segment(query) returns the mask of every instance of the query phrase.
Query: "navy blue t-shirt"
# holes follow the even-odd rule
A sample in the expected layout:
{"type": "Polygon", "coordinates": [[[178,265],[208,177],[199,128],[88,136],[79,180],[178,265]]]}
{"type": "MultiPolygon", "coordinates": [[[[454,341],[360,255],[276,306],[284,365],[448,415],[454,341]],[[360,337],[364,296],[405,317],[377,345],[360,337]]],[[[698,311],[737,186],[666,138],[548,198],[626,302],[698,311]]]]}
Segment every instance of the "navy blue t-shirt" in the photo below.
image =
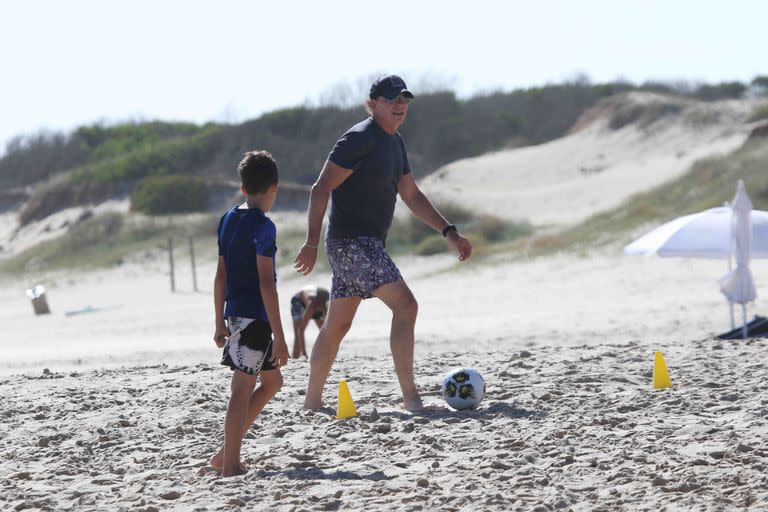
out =
{"type": "Polygon", "coordinates": [[[221,218],[217,231],[218,237],[219,256],[223,256],[227,275],[225,317],[234,316],[261,320],[269,322],[260,292],[260,286],[256,255],[273,258],[273,274],[276,282],[275,264],[274,259],[277,250],[276,243],[276,226],[260,209],[247,209],[234,207],[221,218]]]}
{"type": "Polygon", "coordinates": [[[391,135],[386,132],[370,118],[352,126],[338,141],[330,153],[328,159],[341,167],[352,171],[351,175],[338,187],[332,193],[332,200],[327,237],[332,239],[370,236],[385,241],[392,222],[397,195],[399,181],[402,176],[411,172],[404,141],[399,133],[391,135]]]}

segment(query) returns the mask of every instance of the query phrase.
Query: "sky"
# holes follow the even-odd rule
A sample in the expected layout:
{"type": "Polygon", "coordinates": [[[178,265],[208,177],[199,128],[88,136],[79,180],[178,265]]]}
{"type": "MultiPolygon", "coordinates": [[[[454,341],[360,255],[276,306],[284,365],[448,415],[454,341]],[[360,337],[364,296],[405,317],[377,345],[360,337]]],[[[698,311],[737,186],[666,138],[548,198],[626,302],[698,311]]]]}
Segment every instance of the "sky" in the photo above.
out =
{"type": "Polygon", "coordinates": [[[0,5],[0,154],[11,137],[47,131],[70,131],[81,124],[152,120],[239,122],[278,108],[317,103],[349,86],[346,101],[362,103],[369,78],[377,73],[399,73],[416,95],[436,85],[448,85],[462,97],[493,91],[555,83],[586,74],[594,83],[622,79],[638,82],[650,80],[703,82],[748,81],[759,75],[768,75],[764,36],[768,2],[734,0],[730,2],[675,0],[555,1],[551,0],[366,2],[358,0],[294,1],[177,0],[85,1],[7,0],[0,5]]]}

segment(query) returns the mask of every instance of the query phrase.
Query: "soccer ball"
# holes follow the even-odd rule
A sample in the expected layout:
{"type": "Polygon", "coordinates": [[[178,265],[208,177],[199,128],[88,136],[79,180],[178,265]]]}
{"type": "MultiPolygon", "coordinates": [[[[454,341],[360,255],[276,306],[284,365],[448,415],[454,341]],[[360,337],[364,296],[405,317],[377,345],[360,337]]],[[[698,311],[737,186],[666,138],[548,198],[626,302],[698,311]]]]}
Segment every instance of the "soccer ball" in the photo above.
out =
{"type": "Polygon", "coordinates": [[[486,387],[485,381],[478,371],[472,368],[465,368],[461,367],[450,370],[444,377],[442,387],[442,394],[449,406],[457,410],[473,409],[477,408],[485,395],[486,387]]]}

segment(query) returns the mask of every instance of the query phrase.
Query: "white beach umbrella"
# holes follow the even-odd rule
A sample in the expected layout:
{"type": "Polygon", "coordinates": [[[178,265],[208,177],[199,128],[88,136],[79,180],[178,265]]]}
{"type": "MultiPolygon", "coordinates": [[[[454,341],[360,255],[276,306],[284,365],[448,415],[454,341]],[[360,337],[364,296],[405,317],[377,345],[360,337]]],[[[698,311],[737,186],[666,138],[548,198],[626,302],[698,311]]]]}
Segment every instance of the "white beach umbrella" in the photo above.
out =
{"type": "Polygon", "coordinates": [[[737,191],[732,204],[732,244],[736,267],[719,279],[721,290],[731,304],[737,303],[742,305],[743,317],[744,321],[742,335],[746,339],[746,303],[754,301],[757,296],[753,278],[749,265],[751,257],[752,233],[752,204],[747,194],[743,181],[739,179],[737,191]]]}
{"type": "MultiPolygon", "coordinates": [[[[625,247],[624,252],[629,255],[658,255],[664,257],[683,257],[725,259],[731,257],[733,244],[732,235],[732,222],[733,212],[730,207],[718,207],[677,218],[651,231],[625,247]]],[[[753,258],[768,258],[768,211],[752,210],[751,214],[752,230],[752,246],[751,254],[753,258]]]]}
{"type": "MultiPolygon", "coordinates": [[[[737,246],[735,223],[737,219],[734,209],[730,207],[718,207],[675,219],[651,231],[625,247],[624,252],[629,255],[658,255],[664,257],[682,257],[724,259],[730,259],[735,250],[741,251],[741,255],[737,254],[737,269],[739,268],[738,257],[742,258],[742,270],[734,270],[722,278],[721,283],[726,283],[728,292],[723,289],[730,302],[731,296],[746,300],[742,304],[754,300],[756,294],[749,299],[750,282],[752,291],[754,295],[754,284],[748,265],[750,258],[768,258],[768,211],[753,210],[741,180],[733,203],[740,202],[739,208],[750,213],[742,214],[742,218],[746,217],[751,225],[742,222],[742,239],[737,246]]],[[[731,320],[733,326],[733,316],[731,310],[731,320]]]]}

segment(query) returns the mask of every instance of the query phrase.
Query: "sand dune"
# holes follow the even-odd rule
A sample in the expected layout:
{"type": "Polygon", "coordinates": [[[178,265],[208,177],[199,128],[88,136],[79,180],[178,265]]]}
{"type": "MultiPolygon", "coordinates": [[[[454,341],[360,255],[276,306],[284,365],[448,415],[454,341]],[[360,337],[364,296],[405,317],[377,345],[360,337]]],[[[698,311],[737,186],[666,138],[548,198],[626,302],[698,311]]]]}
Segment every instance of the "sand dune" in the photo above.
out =
{"type": "Polygon", "coordinates": [[[596,213],[618,206],[633,194],[646,190],[680,176],[698,159],[727,153],[736,149],[747,139],[751,126],[745,122],[755,105],[748,100],[703,103],[647,93],[631,93],[606,100],[584,114],[571,135],[540,145],[502,151],[454,162],[422,180],[421,184],[429,194],[474,209],[513,219],[527,219],[535,225],[563,225],[577,223],[596,213]],[[634,120],[617,128],[610,127],[625,118],[634,120]]]}

